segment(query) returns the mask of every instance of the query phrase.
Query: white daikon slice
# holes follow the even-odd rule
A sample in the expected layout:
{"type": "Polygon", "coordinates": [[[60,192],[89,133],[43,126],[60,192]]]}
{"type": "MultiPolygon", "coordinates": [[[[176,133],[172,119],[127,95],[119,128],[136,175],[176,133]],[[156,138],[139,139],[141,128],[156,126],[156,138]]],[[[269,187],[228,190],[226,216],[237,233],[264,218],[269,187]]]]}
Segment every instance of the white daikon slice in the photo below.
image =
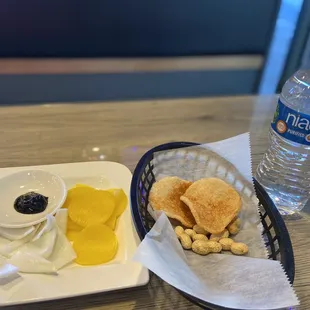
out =
{"type": "Polygon", "coordinates": [[[76,254],[71,244],[63,233],[59,227],[58,229],[58,233],[56,243],[52,254],[49,258],[49,259],[53,264],[57,270],[67,265],[73,261],[76,257],[76,254]]]}
{"type": "Polygon", "coordinates": [[[66,234],[67,228],[68,210],[64,208],[63,209],[59,209],[56,213],[55,217],[57,225],[62,231],[65,235],[66,234]]]}
{"type": "Polygon", "coordinates": [[[21,239],[28,235],[29,234],[34,231],[35,227],[33,226],[29,226],[31,227],[21,228],[8,228],[0,227],[0,236],[10,240],[12,241],[21,239]]]}
{"type": "Polygon", "coordinates": [[[33,253],[42,257],[46,259],[50,258],[49,257],[52,253],[54,246],[56,242],[57,234],[57,230],[56,225],[53,229],[43,235],[40,239],[36,240],[24,245],[21,249],[25,251],[33,253]]]}
{"type": "Polygon", "coordinates": [[[37,226],[32,232],[21,239],[12,241],[8,240],[5,241],[5,239],[1,238],[2,240],[0,242],[0,255],[2,255],[6,257],[10,257],[13,253],[13,252],[17,250],[22,246],[27,243],[31,241],[35,235],[38,228],[37,226]]]}
{"type": "Polygon", "coordinates": [[[34,253],[28,252],[25,250],[21,249],[16,251],[12,257],[8,260],[8,263],[12,264],[18,268],[20,272],[31,273],[56,273],[56,270],[54,266],[51,262],[40,256],[34,253]]]}
{"type": "Polygon", "coordinates": [[[55,220],[54,216],[50,215],[47,215],[46,217],[46,221],[42,222],[39,226],[37,232],[33,238],[32,240],[35,241],[37,240],[46,233],[50,231],[54,226],[55,228],[55,220]]]}

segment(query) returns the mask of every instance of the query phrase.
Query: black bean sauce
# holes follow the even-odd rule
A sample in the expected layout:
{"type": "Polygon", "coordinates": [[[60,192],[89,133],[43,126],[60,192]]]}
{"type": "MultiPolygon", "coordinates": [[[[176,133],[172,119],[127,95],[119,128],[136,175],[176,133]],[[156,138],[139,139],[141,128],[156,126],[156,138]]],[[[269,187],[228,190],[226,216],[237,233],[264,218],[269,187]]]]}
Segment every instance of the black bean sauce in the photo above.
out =
{"type": "Polygon", "coordinates": [[[24,214],[36,214],[44,211],[46,208],[48,204],[48,197],[46,197],[40,194],[33,192],[29,192],[27,193],[22,195],[16,198],[15,202],[14,203],[14,207],[17,212],[24,214]]]}

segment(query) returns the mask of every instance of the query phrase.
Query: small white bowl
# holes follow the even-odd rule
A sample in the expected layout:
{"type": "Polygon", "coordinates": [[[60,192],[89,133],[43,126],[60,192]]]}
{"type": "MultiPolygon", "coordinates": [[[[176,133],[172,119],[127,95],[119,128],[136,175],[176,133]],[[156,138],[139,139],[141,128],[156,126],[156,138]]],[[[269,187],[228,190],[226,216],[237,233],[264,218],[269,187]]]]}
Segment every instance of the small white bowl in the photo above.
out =
{"type": "Polygon", "coordinates": [[[59,176],[43,170],[29,170],[25,171],[21,171],[7,176],[0,179],[0,227],[13,228],[17,228],[28,227],[39,223],[45,220],[47,214],[54,214],[64,203],[67,195],[67,191],[65,183],[59,176]],[[31,191],[41,194],[48,197],[48,204],[44,212],[34,214],[23,214],[16,211],[14,205],[16,198],[31,191]]]}

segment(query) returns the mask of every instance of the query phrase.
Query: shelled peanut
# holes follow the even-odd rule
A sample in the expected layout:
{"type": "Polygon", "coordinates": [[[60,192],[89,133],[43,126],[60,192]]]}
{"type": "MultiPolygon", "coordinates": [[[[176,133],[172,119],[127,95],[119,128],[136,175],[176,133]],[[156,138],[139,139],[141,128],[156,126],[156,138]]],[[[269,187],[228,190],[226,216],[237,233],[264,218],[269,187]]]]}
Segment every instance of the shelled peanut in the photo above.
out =
{"type": "Polygon", "coordinates": [[[227,228],[222,233],[218,234],[210,234],[204,229],[196,224],[192,229],[187,228],[185,229],[181,226],[175,226],[175,232],[177,236],[180,241],[183,248],[187,250],[191,249],[195,253],[202,255],[206,255],[210,253],[219,253],[222,251],[229,251],[236,255],[244,255],[248,253],[248,247],[245,243],[236,242],[235,243],[233,239],[229,238],[230,234],[233,235],[237,234],[240,230],[240,220],[241,219],[237,218],[227,226],[227,228]]]}
{"type": "Polygon", "coordinates": [[[220,244],[214,241],[207,241],[201,240],[197,240],[192,243],[192,248],[193,252],[194,252],[201,255],[206,255],[210,253],[217,253],[221,252],[222,248],[220,244]]]}
{"type": "Polygon", "coordinates": [[[191,249],[192,247],[192,241],[190,237],[190,236],[185,233],[182,233],[179,238],[182,246],[185,249],[191,249]]]}
{"type": "Polygon", "coordinates": [[[242,243],[233,243],[231,246],[231,252],[236,255],[243,255],[247,253],[248,253],[248,246],[246,244],[242,243]]]}
{"type": "Polygon", "coordinates": [[[193,241],[202,240],[204,241],[208,241],[208,237],[206,235],[202,234],[197,234],[193,236],[192,239],[193,241]]]}
{"type": "Polygon", "coordinates": [[[216,234],[211,234],[210,239],[211,240],[215,241],[217,242],[223,238],[228,238],[229,236],[229,232],[226,228],[222,233],[216,234]]]}
{"type": "Polygon", "coordinates": [[[231,245],[234,243],[233,239],[226,237],[228,238],[223,238],[219,240],[219,242],[221,245],[223,250],[226,251],[230,251],[231,249],[231,245]]]}
{"type": "Polygon", "coordinates": [[[228,230],[230,234],[235,235],[240,231],[240,228],[241,222],[239,218],[238,218],[234,221],[233,221],[227,226],[227,230],[228,230]]]}

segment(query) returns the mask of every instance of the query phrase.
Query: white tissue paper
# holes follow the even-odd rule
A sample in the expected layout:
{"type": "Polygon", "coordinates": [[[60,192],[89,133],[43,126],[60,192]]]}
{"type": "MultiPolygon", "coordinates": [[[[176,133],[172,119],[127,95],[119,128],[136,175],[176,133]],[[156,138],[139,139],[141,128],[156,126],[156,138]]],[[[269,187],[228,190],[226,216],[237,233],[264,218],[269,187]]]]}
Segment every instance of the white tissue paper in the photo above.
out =
{"type": "MultiPolygon", "coordinates": [[[[175,287],[206,302],[224,307],[235,309],[278,309],[298,305],[298,300],[288,280],[280,262],[266,259],[266,252],[261,235],[261,227],[257,212],[257,207],[254,203],[255,199],[250,194],[251,200],[242,195],[243,205],[240,215],[242,222],[242,231],[235,237],[235,241],[246,242],[249,246],[249,252],[247,257],[241,257],[225,254],[210,254],[206,256],[200,256],[190,251],[184,251],[179,242],[168,219],[164,213],[158,212],[152,214],[158,220],[137,249],[134,259],[156,274],[164,280],[175,287]]],[[[210,149],[226,159],[235,166],[247,181],[251,182],[252,178],[251,167],[251,160],[249,140],[249,133],[226,140],[202,146],[210,149]]],[[[186,173],[179,172],[183,175],[173,174],[186,178],[186,173]]],[[[155,174],[156,178],[160,178],[166,175],[159,176],[155,174]]],[[[193,176],[186,179],[193,181],[193,176]]]]}

